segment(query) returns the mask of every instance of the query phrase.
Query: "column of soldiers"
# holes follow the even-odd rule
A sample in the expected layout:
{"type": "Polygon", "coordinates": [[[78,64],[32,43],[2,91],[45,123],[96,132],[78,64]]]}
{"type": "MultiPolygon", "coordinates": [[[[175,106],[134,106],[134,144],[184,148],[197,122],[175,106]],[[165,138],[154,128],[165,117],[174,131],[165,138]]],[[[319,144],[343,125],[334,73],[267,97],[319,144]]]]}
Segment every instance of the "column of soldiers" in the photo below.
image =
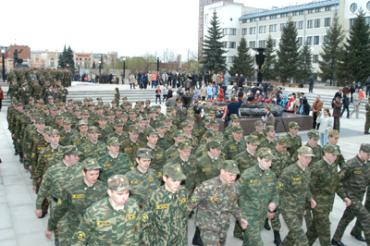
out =
{"type": "Polygon", "coordinates": [[[161,108],[139,101],[133,105],[124,98],[107,105],[100,99],[95,102],[90,98],[80,101],[69,100],[65,103],[52,99],[45,102],[40,99],[27,104],[14,100],[8,109],[8,121],[14,144],[15,153],[19,154],[22,164],[30,172],[36,194],[36,216],[41,218],[50,213],[46,234],[49,239],[54,236],[55,245],[187,245],[189,215],[195,218],[196,232],[193,239],[193,245],[225,245],[231,216],[236,219],[234,236],[240,238],[245,246],[262,246],[261,229],[272,226],[275,245],[312,245],[318,238],[321,245],[343,245],[341,238],[347,225],[356,216],[358,222],[351,233],[356,239],[370,243],[369,194],[365,206],[361,202],[370,183],[369,166],[370,144],[362,144],[358,154],[351,160],[345,161],[337,144],[339,132],[333,129],[329,134],[329,144],[320,147],[317,142],[319,138],[317,131],[308,131],[308,143],[302,144],[298,122],[289,122],[288,133],[276,137],[274,126],[264,124],[259,119],[255,124],[255,131],[245,136],[238,117],[232,114],[230,125],[222,132],[215,117],[216,108],[209,106],[203,110],[208,113],[203,117],[189,109],[185,109],[179,104],[175,107],[168,107],[166,114],[161,113],[161,108]],[[347,207],[331,241],[329,214],[333,206],[335,194],[340,195],[347,207]],[[281,218],[286,222],[289,232],[283,241],[280,236],[281,218]],[[179,121],[176,114],[177,109],[186,114],[185,120],[179,121]],[[307,233],[302,229],[304,219],[307,226],[307,233]]]}

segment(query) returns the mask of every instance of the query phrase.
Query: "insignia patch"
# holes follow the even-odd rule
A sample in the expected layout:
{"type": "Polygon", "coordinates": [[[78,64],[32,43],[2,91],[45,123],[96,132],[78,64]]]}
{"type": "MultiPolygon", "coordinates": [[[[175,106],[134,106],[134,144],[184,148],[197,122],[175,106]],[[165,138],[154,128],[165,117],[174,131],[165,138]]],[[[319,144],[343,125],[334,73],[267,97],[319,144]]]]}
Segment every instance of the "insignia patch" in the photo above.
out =
{"type": "Polygon", "coordinates": [[[72,194],[72,199],[81,199],[85,198],[85,194],[72,194]]]}
{"type": "Polygon", "coordinates": [[[126,219],[129,221],[137,219],[136,218],[136,213],[128,213],[126,217],[126,219]]]}
{"type": "Polygon", "coordinates": [[[147,213],[143,213],[142,216],[141,220],[142,218],[142,222],[147,222],[149,218],[147,213]]]}
{"type": "Polygon", "coordinates": [[[86,239],[86,235],[83,231],[79,231],[78,233],[77,231],[77,236],[78,240],[83,241],[86,239]]]}
{"type": "Polygon", "coordinates": [[[102,227],[109,226],[112,224],[108,221],[103,221],[97,220],[96,223],[97,226],[102,227]]]}
{"type": "Polygon", "coordinates": [[[167,204],[156,204],[156,209],[168,209],[169,208],[169,204],[165,203],[167,204]]]}
{"type": "Polygon", "coordinates": [[[184,197],[180,199],[180,204],[185,204],[187,202],[187,198],[185,197],[184,197]]]}

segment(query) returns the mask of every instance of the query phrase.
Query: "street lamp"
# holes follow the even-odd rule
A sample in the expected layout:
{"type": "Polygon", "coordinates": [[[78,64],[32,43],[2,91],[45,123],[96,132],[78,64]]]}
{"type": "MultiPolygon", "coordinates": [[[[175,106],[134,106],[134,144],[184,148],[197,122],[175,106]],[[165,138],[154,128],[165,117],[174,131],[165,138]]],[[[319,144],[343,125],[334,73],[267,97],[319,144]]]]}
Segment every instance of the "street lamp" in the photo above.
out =
{"type": "Polygon", "coordinates": [[[2,64],[2,79],[4,83],[5,80],[5,48],[1,48],[1,52],[2,64]]]}
{"type": "Polygon", "coordinates": [[[101,81],[101,76],[102,62],[100,59],[98,63],[99,63],[99,68],[98,66],[99,70],[99,76],[98,83],[102,82],[101,81]]]}
{"type": "Polygon", "coordinates": [[[125,82],[125,77],[126,63],[126,57],[124,57],[122,58],[123,66],[122,80],[122,84],[126,83],[125,82]]]}

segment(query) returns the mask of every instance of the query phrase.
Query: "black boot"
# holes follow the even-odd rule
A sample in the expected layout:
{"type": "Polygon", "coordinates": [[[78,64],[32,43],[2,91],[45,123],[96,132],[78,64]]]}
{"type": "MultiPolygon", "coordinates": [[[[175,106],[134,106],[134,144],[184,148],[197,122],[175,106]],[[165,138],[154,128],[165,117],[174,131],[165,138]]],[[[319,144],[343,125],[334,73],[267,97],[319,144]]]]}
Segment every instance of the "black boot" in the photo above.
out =
{"type": "Polygon", "coordinates": [[[366,241],[362,235],[360,234],[361,235],[357,235],[351,232],[351,236],[352,236],[357,240],[362,242],[366,242],[366,241]]]}
{"type": "Polygon", "coordinates": [[[339,246],[346,246],[346,245],[342,243],[342,242],[338,240],[338,241],[334,239],[332,239],[331,242],[332,245],[339,246]]]}
{"type": "Polygon", "coordinates": [[[279,231],[274,230],[273,233],[274,231],[274,244],[277,246],[281,245],[282,242],[281,239],[279,231]]]}
{"type": "Polygon", "coordinates": [[[196,227],[195,233],[193,238],[192,240],[192,244],[194,245],[203,246],[203,245],[200,235],[200,231],[199,227],[196,227]]]}
{"type": "Polygon", "coordinates": [[[270,229],[271,231],[271,228],[269,224],[269,220],[266,218],[264,226],[265,229],[269,231],[270,229]]]}

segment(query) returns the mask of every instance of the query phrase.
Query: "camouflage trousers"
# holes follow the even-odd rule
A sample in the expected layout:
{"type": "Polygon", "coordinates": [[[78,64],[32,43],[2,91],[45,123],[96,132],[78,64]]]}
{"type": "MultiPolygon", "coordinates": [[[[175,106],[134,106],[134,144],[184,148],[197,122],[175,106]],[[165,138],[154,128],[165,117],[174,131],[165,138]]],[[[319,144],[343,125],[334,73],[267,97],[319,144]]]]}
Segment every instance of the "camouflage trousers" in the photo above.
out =
{"type": "MultiPolygon", "coordinates": [[[[224,223],[220,226],[216,226],[214,225],[209,227],[208,225],[199,225],[200,232],[200,236],[204,246],[212,245],[213,246],[225,245],[227,236],[227,231],[229,227],[229,225],[228,221],[223,221],[226,223],[224,223]]],[[[210,223],[212,223],[211,220],[210,223]]]]}
{"type": "Polygon", "coordinates": [[[330,222],[329,217],[330,211],[317,209],[312,210],[313,220],[310,226],[309,226],[306,234],[309,242],[309,245],[313,245],[317,238],[319,239],[320,245],[330,245],[330,222]]]}
{"type": "Polygon", "coordinates": [[[261,231],[263,227],[265,221],[265,217],[259,218],[247,217],[248,219],[248,229],[244,231],[242,231],[243,235],[243,246],[263,246],[263,241],[261,235],[261,231]]]}
{"type": "Polygon", "coordinates": [[[302,227],[303,219],[303,211],[291,210],[287,209],[283,209],[281,212],[285,221],[289,231],[287,236],[284,239],[281,245],[282,246],[309,246],[308,241],[302,227]]]}
{"type": "Polygon", "coordinates": [[[76,223],[72,223],[64,217],[64,218],[61,219],[57,226],[58,242],[58,246],[68,246],[72,245],[71,240],[73,236],[73,234],[77,231],[78,227],[78,224],[76,223]]]}
{"type": "MultiPolygon", "coordinates": [[[[357,218],[356,223],[351,232],[351,234],[356,235],[356,236],[361,235],[361,234],[363,230],[361,225],[358,219],[357,218]]],[[[370,187],[368,187],[366,198],[365,205],[365,207],[369,213],[370,211],[370,187]]]]}
{"type": "Polygon", "coordinates": [[[351,206],[346,208],[342,217],[340,220],[334,235],[333,238],[338,241],[340,241],[348,224],[356,217],[361,226],[364,231],[364,233],[367,245],[370,245],[370,214],[368,210],[363,206],[360,200],[356,200],[354,199],[352,200],[352,204],[351,206]]]}

